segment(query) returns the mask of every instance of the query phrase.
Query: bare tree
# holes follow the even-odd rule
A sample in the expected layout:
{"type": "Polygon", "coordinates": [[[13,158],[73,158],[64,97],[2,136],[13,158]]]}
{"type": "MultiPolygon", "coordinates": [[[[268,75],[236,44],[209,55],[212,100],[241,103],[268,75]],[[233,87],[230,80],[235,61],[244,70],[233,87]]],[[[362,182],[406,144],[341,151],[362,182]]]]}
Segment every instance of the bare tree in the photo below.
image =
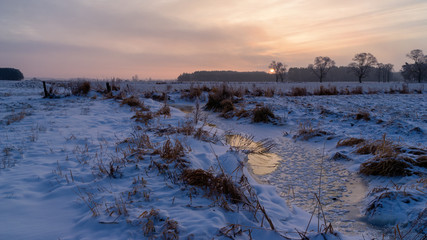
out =
{"type": "Polygon", "coordinates": [[[414,63],[412,64],[404,63],[406,64],[402,66],[402,68],[401,72],[405,79],[410,80],[413,78],[417,79],[419,83],[421,82],[424,77],[426,77],[427,73],[427,58],[420,49],[414,49],[408,54],[406,56],[414,61],[414,63]]]}
{"type": "Polygon", "coordinates": [[[358,77],[360,83],[362,83],[362,79],[367,77],[369,73],[376,64],[377,66],[377,59],[370,53],[360,53],[356,54],[352,60],[354,61],[348,65],[353,73],[358,77]]]}
{"type": "Polygon", "coordinates": [[[312,71],[319,79],[321,83],[325,77],[326,79],[326,76],[328,72],[331,68],[335,66],[335,61],[328,57],[324,57],[320,56],[314,59],[314,64],[312,64],[308,65],[308,69],[312,70],[312,71]]]}
{"type": "Polygon", "coordinates": [[[378,67],[377,71],[378,81],[381,82],[381,81],[386,82],[390,82],[391,76],[392,76],[392,72],[394,65],[392,64],[388,64],[378,63],[377,66],[378,67]]]}
{"type": "Polygon", "coordinates": [[[284,76],[286,72],[286,68],[287,66],[280,62],[272,61],[272,63],[270,63],[269,68],[273,70],[275,74],[276,78],[276,82],[278,82],[279,78],[280,78],[283,83],[284,79],[284,76]]]}

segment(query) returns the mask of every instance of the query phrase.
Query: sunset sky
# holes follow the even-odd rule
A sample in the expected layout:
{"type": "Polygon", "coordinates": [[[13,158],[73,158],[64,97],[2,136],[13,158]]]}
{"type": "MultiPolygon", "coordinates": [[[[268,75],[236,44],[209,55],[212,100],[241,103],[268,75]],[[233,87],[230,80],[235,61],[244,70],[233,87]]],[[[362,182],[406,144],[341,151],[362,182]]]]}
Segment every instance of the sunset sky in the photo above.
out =
{"type": "Polygon", "coordinates": [[[61,0],[0,0],[0,67],[10,67],[19,68],[27,78],[32,77],[70,78],[83,77],[103,79],[112,77],[129,78],[136,74],[141,79],[175,79],[180,73],[207,70],[268,71],[267,67],[272,60],[282,61],[289,67],[306,67],[317,56],[329,56],[339,65],[347,65],[356,52],[370,52],[381,62],[394,64],[397,72],[405,62],[410,60],[404,57],[411,49],[421,49],[427,54],[427,0],[421,0],[262,0],[61,0]]]}

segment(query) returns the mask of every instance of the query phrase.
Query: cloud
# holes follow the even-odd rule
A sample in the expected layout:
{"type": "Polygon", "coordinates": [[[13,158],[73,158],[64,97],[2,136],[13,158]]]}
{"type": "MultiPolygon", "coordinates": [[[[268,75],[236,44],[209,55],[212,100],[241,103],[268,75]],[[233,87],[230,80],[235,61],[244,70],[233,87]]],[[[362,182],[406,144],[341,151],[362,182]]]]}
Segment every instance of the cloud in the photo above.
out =
{"type": "MultiPolygon", "coordinates": [[[[338,58],[337,64],[346,65],[345,56],[349,59],[358,51],[371,51],[388,62],[405,62],[404,55],[399,58],[383,47],[389,46],[399,53],[409,51],[407,43],[414,44],[413,48],[426,49],[427,2],[419,0],[398,1],[394,0],[365,2],[352,0],[348,1],[329,0],[325,1],[299,0],[288,1],[270,0],[263,1],[211,0],[202,1],[190,0],[129,0],[120,2],[109,0],[71,0],[67,1],[45,0],[0,0],[0,41],[4,50],[0,56],[0,63],[17,64],[21,58],[29,65],[51,65],[57,75],[64,76],[80,70],[80,75],[97,76],[115,70],[118,75],[133,74],[167,77],[176,77],[180,72],[202,69],[262,70],[273,59],[284,61],[290,66],[306,66],[316,55],[328,55],[333,58],[338,58]],[[25,53],[28,59],[33,59],[33,64],[24,58],[25,53]],[[64,59],[61,63],[53,59],[64,59]],[[62,62],[65,66],[59,66],[62,62]]],[[[46,67],[42,69],[47,69],[45,74],[54,73],[46,67]]]]}

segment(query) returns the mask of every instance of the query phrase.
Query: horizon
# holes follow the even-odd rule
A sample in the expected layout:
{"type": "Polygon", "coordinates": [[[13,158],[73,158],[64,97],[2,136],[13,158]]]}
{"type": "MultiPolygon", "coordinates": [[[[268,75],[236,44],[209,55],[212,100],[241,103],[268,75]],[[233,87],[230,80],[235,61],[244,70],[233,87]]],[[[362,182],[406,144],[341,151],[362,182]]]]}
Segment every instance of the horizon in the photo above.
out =
{"type": "Polygon", "coordinates": [[[119,3],[111,0],[93,1],[76,0],[63,2],[51,0],[28,1],[0,0],[0,67],[10,67],[20,69],[26,78],[49,78],[70,79],[77,78],[108,79],[115,78],[130,79],[136,75],[141,79],[156,79],[173,80],[184,72],[225,70],[240,71],[260,71],[267,72],[269,63],[274,60],[282,62],[289,67],[306,67],[318,56],[329,56],[340,66],[347,66],[356,53],[370,52],[382,63],[394,64],[394,72],[398,72],[403,64],[410,61],[405,55],[415,48],[427,51],[427,2],[421,0],[399,1],[345,1],[329,0],[322,3],[310,0],[283,2],[272,0],[262,2],[222,1],[164,0],[154,2],[134,0],[119,3]]]}

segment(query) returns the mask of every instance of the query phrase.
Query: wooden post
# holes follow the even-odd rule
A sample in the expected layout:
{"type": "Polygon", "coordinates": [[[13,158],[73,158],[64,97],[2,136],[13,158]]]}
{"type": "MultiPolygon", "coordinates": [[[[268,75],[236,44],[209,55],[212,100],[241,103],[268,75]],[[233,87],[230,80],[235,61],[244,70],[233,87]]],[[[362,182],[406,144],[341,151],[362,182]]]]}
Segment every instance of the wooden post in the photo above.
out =
{"type": "Polygon", "coordinates": [[[43,81],[44,94],[45,96],[43,97],[48,98],[49,96],[46,86],[46,82],[44,81],[43,81]]]}
{"type": "Polygon", "coordinates": [[[107,93],[110,93],[111,91],[111,87],[109,83],[110,82],[106,82],[107,93]]]}

